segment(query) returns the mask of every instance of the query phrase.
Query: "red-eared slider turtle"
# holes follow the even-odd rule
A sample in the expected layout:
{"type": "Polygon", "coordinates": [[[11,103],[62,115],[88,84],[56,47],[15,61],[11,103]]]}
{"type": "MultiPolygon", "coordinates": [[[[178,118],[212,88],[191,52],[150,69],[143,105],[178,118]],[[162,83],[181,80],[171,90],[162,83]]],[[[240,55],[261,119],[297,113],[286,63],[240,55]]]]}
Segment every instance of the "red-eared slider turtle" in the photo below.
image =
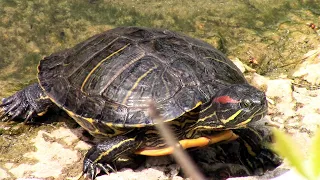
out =
{"type": "MultiPolygon", "coordinates": [[[[31,85],[11,96],[3,99],[1,106],[3,112],[2,119],[23,119],[27,121],[35,117],[43,115],[49,107],[56,105],[65,111],[78,123],[91,134],[104,140],[89,150],[84,159],[83,171],[93,179],[97,173],[97,169],[108,171],[115,164],[119,166],[130,164],[132,155],[137,154],[156,156],[170,153],[162,139],[154,127],[155,123],[148,115],[148,102],[153,100],[165,121],[174,131],[183,146],[190,141],[192,146],[201,146],[212,143],[210,140],[218,136],[215,132],[243,127],[248,123],[261,119],[267,113],[267,101],[264,93],[249,84],[236,66],[220,52],[205,42],[167,30],[132,27],[119,27],[94,36],[70,49],[55,53],[41,60],[38,69],[38,83],[31,85]],[[209,141],[203,142],[203,137],[209,141]],[[202,140],[198,143],[197,138],[202,140]]],[[[219,134],[227,139],[231,131],[225,131],[219,134]]]]}

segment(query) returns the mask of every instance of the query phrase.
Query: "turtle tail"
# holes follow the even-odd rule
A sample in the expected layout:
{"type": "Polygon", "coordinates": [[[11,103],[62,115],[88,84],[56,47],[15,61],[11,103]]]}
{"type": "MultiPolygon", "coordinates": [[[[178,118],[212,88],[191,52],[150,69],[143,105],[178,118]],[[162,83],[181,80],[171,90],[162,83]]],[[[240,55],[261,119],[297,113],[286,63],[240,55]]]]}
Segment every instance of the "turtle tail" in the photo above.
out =
{"type": "Polygon", "coordinates": [[[24,122],[26,122],[37,116],[41,116],[46,113],[49,107],[53,105],[53,103],[49,98],[43,91],[38,83],[35,83],[19,91],[13,95],[9,97],[5,98],[2,99],[2,104],[0,104],[0,121],[17,120],[24,120],[24,122]]]}

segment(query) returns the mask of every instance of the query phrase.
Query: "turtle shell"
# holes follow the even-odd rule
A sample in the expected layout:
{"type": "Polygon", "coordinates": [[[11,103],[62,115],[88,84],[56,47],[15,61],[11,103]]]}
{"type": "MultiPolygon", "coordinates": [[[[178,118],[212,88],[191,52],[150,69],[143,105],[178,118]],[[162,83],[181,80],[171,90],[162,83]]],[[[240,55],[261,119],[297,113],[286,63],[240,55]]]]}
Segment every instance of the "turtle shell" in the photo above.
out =
{"type": "Polygon", "coordinates": [[[119,27],[94,36],[72,48],[51,55],[43,59],[38,66],[38,78],[41,86],[53,102],[73,116],[80,117],[92,122],[102,122],[111,126],[134,127],[142,127],[155,124],[148,116],[148,104],[151,99],[155,102],[165,120],[170,121],[195,108],[201,102],[207,102],[220,89],[231,84],[248,83],[237,67],[219,51],[205,42],[170,31],[166,30],[135,27],[119,27]]]}

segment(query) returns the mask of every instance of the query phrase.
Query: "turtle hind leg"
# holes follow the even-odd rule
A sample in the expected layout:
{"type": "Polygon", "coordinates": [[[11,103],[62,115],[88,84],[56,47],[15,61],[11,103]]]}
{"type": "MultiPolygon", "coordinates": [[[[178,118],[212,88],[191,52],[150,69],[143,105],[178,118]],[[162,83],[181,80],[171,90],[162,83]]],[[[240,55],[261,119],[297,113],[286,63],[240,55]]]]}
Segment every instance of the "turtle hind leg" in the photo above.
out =
{"type": "Polygon", "coordinates": [[[92,147],[87,153],[84,159],[83,168],[83,172],[88,178],[93,180],[96,176],[102,172],[106,173],[113,172],[120,169],[125,167],[132,168],[137,168],[143,161],[145,157],[135,154],[136,149],[141,145],[142,141],[137,139],[136,137],[130,137],[123,135],[119,135],[106,140],[92,147]]]}
{"type": "Polygon", "coordinates": [[[27,122],[31,119],[38,116],[43,116],[41,115],[45,114],[49,107],[53,105],[53,103],[46,95],[41,88],[38,83],[29,86],[19,91],[13,95],[7,98],[2,99],[2,104],[0,104],[0,121],[17,120],[24,120],[24,122],[27,122]]]}

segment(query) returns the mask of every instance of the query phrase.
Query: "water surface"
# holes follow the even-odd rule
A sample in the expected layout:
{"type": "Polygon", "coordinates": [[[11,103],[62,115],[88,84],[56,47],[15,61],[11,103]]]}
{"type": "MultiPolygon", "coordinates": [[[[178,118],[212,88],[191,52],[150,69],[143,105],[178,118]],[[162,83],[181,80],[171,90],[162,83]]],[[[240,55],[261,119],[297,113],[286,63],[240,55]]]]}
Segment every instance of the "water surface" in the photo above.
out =
{"type": "Polygon", "coordinates": [[[162,1],[140,0],[76,0],[68,1],[64,0],[50,1],[1,0],[0,5],[0,90],[0,97],[6,96],[30,83],[36,82],[37,66],[40,59],[54,52],[70,47],[95,34],[114,27],[123,26],[142,26],[164,28],[185,33],[191,36],[202,39],[210,43],[231,57],[238,57],[242,61],[256,69],[260,74],[269,75],[286,72],[303,53],[317,46],[319,39],[318,35],[305,24],[312,23],[319,24],[320,4],[313,1],[294,1],[286,0],[282,1],[274,0],[263,1],[255,0],[228,0],[214,1],[210,0],[194,1],[182,1],[168,0],[162,1]],[[258,63],[251,63],[255,59],[258,63]]]}

